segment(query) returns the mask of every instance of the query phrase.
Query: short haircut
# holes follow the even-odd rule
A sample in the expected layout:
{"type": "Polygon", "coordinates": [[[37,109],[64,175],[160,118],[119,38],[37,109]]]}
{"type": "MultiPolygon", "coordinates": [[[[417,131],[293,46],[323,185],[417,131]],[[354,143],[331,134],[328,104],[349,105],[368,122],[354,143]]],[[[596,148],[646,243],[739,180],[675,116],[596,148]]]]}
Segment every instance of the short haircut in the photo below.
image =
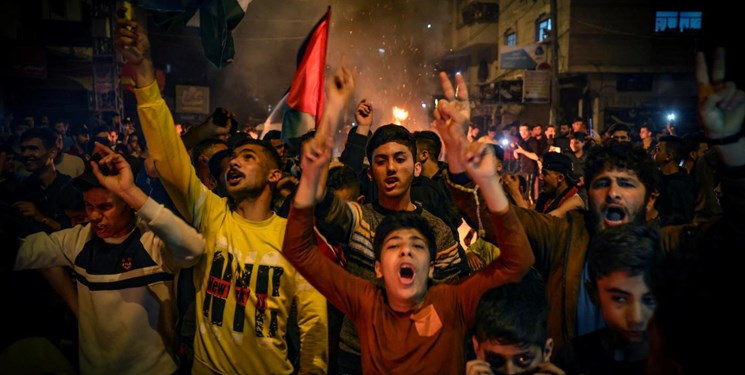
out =
{"type": "Polygon", "coordinates": [[[267,141],[273,140],[276,139],[280,139],[281,141],[281,131],[277,130],[270,130],[263,136],[262,140],[267,141]]]}
{"type": "Polygon", "coordinates": [[[111,127],[104,125],[100,125],[93,128],[90,133],[91,137],[95,137],[97,134],[102,133],[109,133],[113,130],[111,127]]]}
{"type": "Polygon", "coordinates": [[[261,140],[257,140],[249,137],[245,137],[245,138],[239,141],[232,145],[231,153],[236,149],[245,145],[255,145],[259,146],[264,149],[265,153],[269,156],[269,161],[274,169],[279,169],[282,164],[281,159],[278,153],[274,147],[267,141],[261,140]]]}
{"type": "Polygon", "coordinates": [[[660,143],[665,142],[665,151],[671,154],[673,159],[676,164],[681,162],[687,154],[686,150],[686,146],[681,138],[676,136],[667,135],[660,137],[659,141],[660,143]]]}
{"type": "Polygon", "coordinates": [[[424,148],[433,156],[432,160],[437,160],[439,159],[442,147],[442,143],[438,135],[432,131],[426,130],[424,131],[418,131],[413,134],[416,140],[417,147],[420,145],[424,148]]]}
{"type": "Polygon", "coordinates": [[[56,142],[58,133],[52,129],[48,128],[31,128],[25,131],[24,131],[20,138],[20,142],[24,142],[34,138],[39,138],[46,149],[51,149],[56,148],[56,142]]]}
{"type": "Polygon", "coordinates": [[[643,224],[630,223],[606,228],[594,235],[590,243],[588,253],[588,273],[591,282],[594,286],[598,279],[609,275],[614,272],[625,271],[632,277],[642,275],[645,282],[651,288],[652,270],[657,266],[661,250],[660,234],[657,228],[643,224]]]}
{"type": "Polygon", "coordinates": [[[367,145],[366,153],[368,160],[372,165],[373,161],[373,154],[374,150],[383,145],[391,142],[395,142],[403,145],[407,147],[411,153],[413,159],[416,155],[416,141],[413,135],[405,127],[394,124],[381,125],[375,132],[374,132],[367,145]]]}
{"type": "Polygon", "coordinates": [[[611,142],[609,143],[596,145],[590,148],[585,167],[584,181],[587,189],[590,189],[594,177],[601,173],[605,168],[624,170],[633,171],[646,188],[645,199],[656,189],[658,180],[658,171],[654,161],[641,146],[636,145],[630,142],[611,142]]]}
{"type": "Polygon", "coordinates": [[[355,197],[359,196],[361,191],[360,180],[356,172],[350,167],[346,165],[341,165],[329,169],[329,172],[326,186],[336,190],[347,189],[351,189],[355,197]]]}
{"type": "Polygon", "coordinates": [[[608,134],[612,134],[619,131],[623,131],[627,132],[630,137],[632,133],[632,132],[631,128],[627,125],[622,123],[617,123],[613,125],[608,129],[608,134]]]}
{"type": "Polygon", "coordinates": [[[414,229],[421,233],[427,242],[431,262],[435,261],[436,253],[436,239],[434,231],[430,224],[419,214],[412,212],[396,212],[385,216],[375,230],[373,243],[375,259],[380,262],[383,243],[386,237],[396,230],[405,229],[414,229]]]}
{"type": "Polygon", "coordinates": [[[533,345],[543,346],[547,339],[547,322],[549,306],[547,299],[543,282],[537,271],[531,269],[519,283],[510,283],[490,289],[482,295],[476,310],[474,332],[477,342],[495,340],[504,345],[516,345],[520,346],[533,345]]]}
{"type": "Polygon", "coordinates": [[[531,125],[530,128],[531,130],[535,128],[541,128],[543,131],[543,128],[541,124],[536,123],[536,124],[531,125]]]}
{"type": "Polygon", "coordinates": [[[227,142],[221,139],[215,138],[208,138],[199,143],[193,147],[191,151],[192,159],[192,165],[197,166],[198,162],[200,156],[211,148],[218,145],[225,145],[227,148],[227,142]]]}

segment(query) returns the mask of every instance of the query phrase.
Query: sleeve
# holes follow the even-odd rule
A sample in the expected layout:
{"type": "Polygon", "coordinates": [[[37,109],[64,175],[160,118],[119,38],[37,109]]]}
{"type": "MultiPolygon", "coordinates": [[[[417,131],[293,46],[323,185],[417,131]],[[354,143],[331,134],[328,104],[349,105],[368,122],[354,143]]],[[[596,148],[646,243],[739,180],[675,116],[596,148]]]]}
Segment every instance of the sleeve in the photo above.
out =
{"type": "Polygon", "coordinates": [[[298,324],[300,332],[300,374],[326,374],[328,367],[328,323],[326,299],[298,273],[296,273],[296,289],[295,302],[298,314],[298,324]]]}
{"type": "Polygon", "coordinates": [[[355,216],[353,210],[349,207],[347,203],[338,198],[331,189],[327,189],[324,198],[315,208],[316,225],[322,234],[330,241],[336,244],[344,244],[348,243],[355,220],[355,216]]]}
{"type": "Polygon", "coordinates": [[[458,290],[457,296],[461,312],[466,317],[467,323],[471,327],[475,318],[475,313],[478,302],[484,292],[493,287],[521,280],[533,264],[535,260],[531,247],[523,227],[515,212],[516,208],[512,206],[506,213],[500,214],[490,213],[491,221],[495,223],[494,228],[497,237],[501,245],[500,247],[501,255],[486,267],[465,280],[457,286],[458,290]]]}
{"type": "Polygon", "coordinates": [[[434,269],[433,280],[438,283],[455,281],[464,275],[467,275],[470,271],[465,252],[460,243],[455,240],[449,227],[441,220],[431,215],[429,220],[435,231],[437,244],[437,252],[434,264],[434,269]]]}
{"type": "Polygon", "coordinates": [[[356,133],[356,129],[351,129],[349,137],[345,145],[345,148],[340,156],[339,160],[354,170],[358,174],[362,172],[365,155],[366,147],[368,140],[367,136],[356,133]]]}
{"type": "Polygon", "coordinates": [[[143,88],[135,89],[138,105],[138,113],[151,156],[154,160],[160,179],[174,204],[185,219],[201,232],[203,224],[215,221],[220,210],[210,209],[219,205],[225,206],[223,199],[209,191],[201,182],[197,176],[186,149],[177,133],[171,113],[160,93],[157,83],[153,83],[143,88]]]}
{"type": "Polygon", "coordinates": [[[313,208],[297,209],[292,205],[288,219],[287,228],[293,228],[286,231],[283,243],[283,254],[296,269],[313,286],[335,306],[347,315],[353,319],[357,316],[364,301],[374,294],[374,285],[349,273],[326,257],[318,250],[313,233],[313,208]]]}
{"type": "Polygon", "coordinates": [[[203,237],[193,228],[172,212],[149,197],[137,213],[147,223],[149,227],[164,243],[169,256],[179,267],[184,268],[195,265],[205,250],[205,242],[203,237]]]}
{"type": "Polygon", "coordinates": [[[15,270],[38,269],[62,266],[72,266],[79,239],[83,234],[83,226],[78,226],[54,232],[50,234],[43,232],[39,232],[28,236],[22,239],[14,264],[13,269],[15,270]]]}

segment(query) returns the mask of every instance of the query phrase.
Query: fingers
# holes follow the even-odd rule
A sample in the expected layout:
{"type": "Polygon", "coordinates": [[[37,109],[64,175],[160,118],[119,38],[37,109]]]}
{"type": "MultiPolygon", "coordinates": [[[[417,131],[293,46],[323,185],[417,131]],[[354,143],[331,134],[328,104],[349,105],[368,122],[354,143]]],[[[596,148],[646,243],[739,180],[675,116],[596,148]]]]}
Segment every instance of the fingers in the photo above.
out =
{"type": "Polygon", "coordinates": [[[696,52],[696,78],[699,86],[704,85],[710,85],[707,65],[704,53],[702,52],[696,52]]]}
{"type": "Polygon", "coordinates": [[[719,47],[715,50],[711,76],[712,84],[716,85],[720,83],[724,80],[725,76],[725,53],[723,48],[719,47]]]}
{"type": "Polygon", "coordinates": [[[446,99],[451,100],[455,99],[455,91],[452,85],[452,83],[445,72],[440,72],[439,75],[440,80],[443,91],[446,99]]]}
{"type": "Polygon", "coordinates": [[[104,157],[113,153],[115,152],[110,148],[96,141],[94,145],[94,153],[100,154],[103,158],[104,157]]]}
{"type": "Polygon", "coordinates": [[[467,86],[463,77],[461,73],[456,73],[456,76],[455,74],[457,88],[455,98],[458,99],[466,101],[470,99],[469,98],[467,86]]]}

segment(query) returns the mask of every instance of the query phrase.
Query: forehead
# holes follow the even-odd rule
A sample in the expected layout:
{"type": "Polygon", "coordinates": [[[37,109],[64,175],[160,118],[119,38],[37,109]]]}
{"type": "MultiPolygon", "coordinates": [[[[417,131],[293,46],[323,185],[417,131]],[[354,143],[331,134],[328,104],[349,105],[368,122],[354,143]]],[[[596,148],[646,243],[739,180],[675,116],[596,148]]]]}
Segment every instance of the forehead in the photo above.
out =
{"type": "Polygon", "coordinates": [[[373,157],[384,156],[391,156],[399,153],[404,152],[409,156],[412,156],[410,151],[408,147],[398,142],[393,141],[381,145],[374,149],[372,153],[373,157]]]}
{"type": "Polygon", "coordinates": [[[35,146],[39,147],[44,148],[43,142],[42,142],[41,138],[35,137],[33,137],[22,142],[21,144],[24,146],[35,146]]]}
{"type": "Polygon", "coordinates": [[[497,339],[488,339],[479,344],[481,349],[486,353],[494,353],[508,358],[522,354],[526,352],[541,352],[542,348],[534,344],[525,344],[521,345],[515,344],[501,344],[497,339]]]}
{"type": "Polygon", "coordinates": [[[598,290],[602,292],[619,291],[624,291],[634,295],[643,295],[651,291],[644,279],[643,274],[631,276],[628,271],[615,271],[597,279],[598,286],[598,290]]]}
{"type": "Polygon", "coordinates": [[[100,187],[94,187],[89,189],[83,193],[83,197],[85,202],[92,205],[99,205],[105,203],[115,203],[119,202],[119,198],[115,194],[104,188],[100,187]]]}
{"type": "Polygon", "coordinates": [[[592,179],[595,180],[602,178],[611,178],[615,179],[617,178],[636,181],[640,183],[640,181],[636,173],[631,170],[627,169],[621,169],[610,166],[606,166],[606,167],[592,179]]]}
{"type": "Polygon", "coordinates": [[[423,234],[417,230],[413,228],[400,228],[390,232],[385,238],[383,242],[385,243],[392,240],[408,239],[413,240],[419,240],[426,241],[426,240],[423,234]]]}

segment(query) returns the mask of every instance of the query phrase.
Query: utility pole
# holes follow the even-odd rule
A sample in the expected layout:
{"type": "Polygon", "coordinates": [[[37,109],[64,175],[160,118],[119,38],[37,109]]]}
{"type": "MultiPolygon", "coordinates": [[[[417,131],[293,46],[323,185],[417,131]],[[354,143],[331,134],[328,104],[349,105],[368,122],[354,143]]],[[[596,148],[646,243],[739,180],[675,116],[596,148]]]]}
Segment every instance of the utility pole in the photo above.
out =
{"type": "Polygon", "coordinates": [[[116,112],[121,113],[123,108],[123,100],[119,78],[119,65],[116,52],[113,45],[113,35],[115,31],[115,16],[117,8],[116,0],[93,0],[91,4],[92,15],[93,59],[93,88],[92,97],[90,101],[89,109],[99,113],[108,112],[116,112]]]}
{"type": "Polygon", "coordinates": [[[559,77],[559,51],[558,28],[558,9],[557,0],[551,0],[550,3],[551,35],[551,42],[550,46],[551,50],[550,73],[551,71],[550,111],[549,122],[550,124],[559,125],[560,102],[559,77]]]}

